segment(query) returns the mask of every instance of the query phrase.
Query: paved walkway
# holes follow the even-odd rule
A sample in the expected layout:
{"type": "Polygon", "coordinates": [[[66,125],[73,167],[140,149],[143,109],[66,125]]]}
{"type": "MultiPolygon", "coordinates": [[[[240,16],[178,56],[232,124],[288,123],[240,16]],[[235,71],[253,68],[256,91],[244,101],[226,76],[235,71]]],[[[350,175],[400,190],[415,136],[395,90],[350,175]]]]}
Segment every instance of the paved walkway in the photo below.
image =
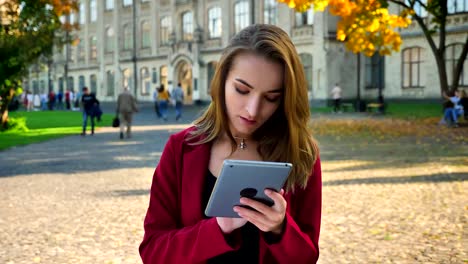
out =
{"type": "MultiPolygon", "coordinates": [[[[148,195],[153,171],[169,134],[187,127],[202,108],[190,107],[180,122],[175,122],[173,112],[168,123],[156,118],[149,106],[136,116],[133,138],[119,141],[116,128],[103,128],[93,136],[72,136],[0,152],[0,263],[100,263],[104,264],[129,263],[141,263],[138,253],[138,247],[143,235],[142,223],[148,204],[148,195]]],[[[361,156],[369,146],[355,146],[350,142],[334,142],[324,137],[321,142],[324,177],[324,200],[320,263],[460,263],[466,260],[467,219],[466,208],[468,200],[466,195],[468,168],[459,169],[459,159],[455,157],[444,160],[438,157],[400,166],[400,161],[405,159],[408,149],[402,148],[391,153],[395,157],[384,162],[366,161],[361,156]],[[427,179],[433,173],[435,178],[427,179]]]]}

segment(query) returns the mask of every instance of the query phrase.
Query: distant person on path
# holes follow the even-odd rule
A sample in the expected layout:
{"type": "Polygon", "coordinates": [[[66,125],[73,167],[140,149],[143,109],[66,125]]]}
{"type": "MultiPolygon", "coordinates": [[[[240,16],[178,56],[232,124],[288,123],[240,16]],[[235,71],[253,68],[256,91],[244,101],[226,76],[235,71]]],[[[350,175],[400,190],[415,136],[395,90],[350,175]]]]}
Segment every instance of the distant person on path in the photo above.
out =
{"type": "Polygon", "coordinates": [[[159,110],[164,120],[167,121],[167,112],[170,96],[169,92],[166,90],[164,85],[162,84],[161,84],[158,90],[158,95],[157,99],[159,103],[159,110]]]}
{"type": "Polygon", "coordinates": [[[31,91],[27,90],[26,93],[27,110],[28,112],[33,110],[34,102],[33,103],[34,96],[31,91]]]}
{"type": "Polygon", "coordinates": [[[66,109],[69,110],[70,110],[71,106],[70,99],[70,91],[68,88],[65,93],[65,99],[66,109]]]}
{"type": "Polygon", "coordinates": [[[176,121],[180,119],[182,115],[182,111],[184,98],[184,92],[181,86],[181,83],[178,83],[177,87],[175,88],[173,92],[173,96],[175,103],[176,121]]]}
{"type": "Polygon", "coordinates": [[[331,91],[331,94],[334,101],[334,112],[336,113],[341,112],[341,106],[342,90],[338,83],[337,82],[331,91]]]}
{"type": "Polygon", "coordinates": [[[461,92],[457,90],[454,91],[448,95],[445,93],[443,93],[443,97],[449,101],[452,104],[445,108],[444,113],[444,119],[447,125],[449,126],[458,127],[458,118],[462,115],[464,110],[462,105],[460,103],[462,96],[461,92]]]}
{"type": "Polygon", "coordinates": [[[120,121],[120,139],[124,139],[124,129],[126,125],[126,137],[129,138],[131,137],[131,128],[133,113],[138,112],[136,100],[132,94],[129,91],[128,87],[125,87],[123,92],[118,96],[116,113],[118,113],[120,121]]]}
{"type": "Polygon", "coordinates": [[[153,93],[153,99],[155,111],[157,115],[158,118],[161,118],[162,117],[161,113],[159,109],[158,92],[158,87],[155,87],[155,91],[153,93]]]}
{"type": "Polygon", "coordinates": [[[57,110],[63,110],[63,92],[59,90],[59,92],[57,94],[57,110]]]}
{"type": "Polygon", "coordinates": [[[89,87],[83,87],[82,91],[83,93],[81,99],[83,110],[83,126],[81,135],[84,136],[86,135],[86,130],[88,118],[90,119],[91,123],[91,135],[94,135],[95,121],[95,116],[93,112],[95,105],[99,105],[99,101],[96,98],[95,94],[90,92],[88,88],[89,87]]]}
{"type": "Polygon", "coordinates": [[[49,110],[54,110],[56,99],[56,95],[54,91],[52,89],[48,95],[48,98],[49,110]]]}
{"type": "Polygon", "coordinates": [[[206,111],[195,121],[193,126],[175,134],[169,138],[153,176],[149,205],[144,223],[145,234],[139,250],[143,263],[284,263],[305,264],[316,263],[319,255],[318,243],[321,218],[321,171],[318,147],[309,130],[310,115],[305,74],[298,54],[287,33],[277,26],[261,24],[248,26],[235,35],[225,49],[213,77],[211,89],[212,100],[206,111]],[[239,206],[233,208],[240,218],[208,217],[203,214],[225,159],[232,159],[292,162],[293,168],[282,190],[278,192],[270,190],[261,190],[274,201],[274,205],[270,207],[258,201],[244,197],[238,202],[255,210],[239,206]]]}

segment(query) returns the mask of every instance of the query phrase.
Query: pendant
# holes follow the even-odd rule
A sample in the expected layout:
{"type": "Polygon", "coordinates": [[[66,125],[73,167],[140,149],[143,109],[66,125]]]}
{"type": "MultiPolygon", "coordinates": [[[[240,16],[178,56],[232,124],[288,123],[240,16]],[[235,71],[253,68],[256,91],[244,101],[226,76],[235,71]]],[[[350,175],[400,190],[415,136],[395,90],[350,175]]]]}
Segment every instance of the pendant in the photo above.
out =
{"type": "Polygon", "coordinates": [[[239,148],[243,150],[247,147],[243,138],[242,137],[240,144],[239,143],[239,148]]]}

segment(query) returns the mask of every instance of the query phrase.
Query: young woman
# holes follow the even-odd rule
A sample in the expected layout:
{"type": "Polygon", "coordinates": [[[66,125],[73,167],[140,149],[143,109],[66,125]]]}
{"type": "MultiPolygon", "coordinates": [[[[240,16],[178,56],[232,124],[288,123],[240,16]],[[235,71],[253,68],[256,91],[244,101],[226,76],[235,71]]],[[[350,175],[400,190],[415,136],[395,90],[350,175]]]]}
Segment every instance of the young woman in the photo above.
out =
{"type": "Polygon", "coordinates": [[[308,128],[310,115],[305,75],[297,53],[288,35],[280,28],[270,25],[251,25],[235,35],[223,53],[211,84],[212,102],[202,116],[194,122],[194,126],[171,136],[166,145],[160,161],[154,173],[149,205],[144,224],[145,236],[139,248],[143,263],[316,263],[319,252],[318,244],[321,216],[321,170],[317,146],[308,128]],[[265,193],[276,203],[271,207],[247,198],[241,198],[239,203],[253,207],[256,211],[240,207],[232,208],[241,218],[206,217],[203,213],[224,159],[235,159],[289,162],[294,165],[283,190],[279,193],[266,190],[265,193]]]}

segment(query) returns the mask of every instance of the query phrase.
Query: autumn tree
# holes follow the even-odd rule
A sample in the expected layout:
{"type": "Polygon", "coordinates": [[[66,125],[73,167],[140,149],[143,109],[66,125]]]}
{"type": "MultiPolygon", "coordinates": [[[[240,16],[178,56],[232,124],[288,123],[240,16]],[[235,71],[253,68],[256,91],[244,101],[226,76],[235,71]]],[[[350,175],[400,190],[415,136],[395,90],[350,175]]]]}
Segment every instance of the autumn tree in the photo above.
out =
{"type": "Polygon", "coordinates": [[[0,104],[1,128],[6,128],[8,120],[8,107],[14,96],[20,94],[22,90],[21,85],[21,80],[27,72],[28,66],[35,62],[41,55],[46,56],[50,56],[53,51],[54,45],[61,46],[65,41],[62,32],[71,31],[74,27],[59,20],[62,15],[67,15],[77,10],[77,0],[0,0],[0,104]]]}
{"type": "Polygon", "coordinates": [[[397,32],[397,28],[404,28],[414,21],[419,25],[430,47],[436,61],[440,84],[441,93],[448,91],[450,86],[453,90],[458,88],[464,63],[468,52],[468,34],[466,34],[461,53],[457,59],[455,69],[453,69],[452,84],[448,83],[445,55],[447,35],[447,18],[450,14],[447,7],[448,0],[277,0],[302,13],[313,5],[316,10],[321,11],[328,7],[330,13],[341,18],[337,26],[337,40],[344,41],[347,49],[355,53],[361,52],[368,56],[372,56],[376,51],[383,55],[388,55],[393,51],[398,51],[402,42],[400,34],[397,32]],[[390,14],[387,7],[391,4],[399,6],[401,10],[399,14],[390,14]],[[418,6],[419,12],[414,11],[418,6]]]}

